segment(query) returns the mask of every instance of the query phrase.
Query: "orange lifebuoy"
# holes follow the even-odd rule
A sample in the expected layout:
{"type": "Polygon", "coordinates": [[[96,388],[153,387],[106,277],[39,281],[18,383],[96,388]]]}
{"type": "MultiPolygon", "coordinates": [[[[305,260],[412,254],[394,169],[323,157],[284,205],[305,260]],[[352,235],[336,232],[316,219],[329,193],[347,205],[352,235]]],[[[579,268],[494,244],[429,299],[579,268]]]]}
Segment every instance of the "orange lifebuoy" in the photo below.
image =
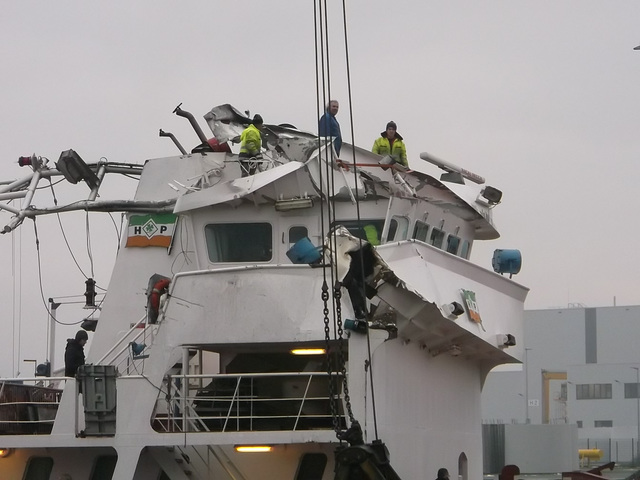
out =
{"type": "Polygon", "coordinates": [[[167,293],[168,287],[170,283],[170,279],[164,278],[154,284],[148,298],[148,311],[149,323],[155,323],[157,319],[159,313],[160,299],[163,294],[167,293]]]}

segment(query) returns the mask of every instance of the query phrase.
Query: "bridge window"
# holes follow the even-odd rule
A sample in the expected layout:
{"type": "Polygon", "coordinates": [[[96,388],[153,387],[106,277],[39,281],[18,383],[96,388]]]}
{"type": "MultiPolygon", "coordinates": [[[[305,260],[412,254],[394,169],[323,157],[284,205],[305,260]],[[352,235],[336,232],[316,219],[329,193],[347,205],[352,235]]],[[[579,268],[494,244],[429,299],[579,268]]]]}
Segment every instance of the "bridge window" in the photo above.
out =
{"type": "Polygon", "coordinates": [[[457,237],[450,234],[447,238],[447,243],[446,250],[448,253],[457,254],[460,244],[460,238],[457,237]]]}
{"type": "Polygon", "coordinates": [[[289,230],[289,249],[298,241],[308,236],[308,229],[304,226],[292,226],[289,230]]]}
{"type": "Polygon", "coordinates": [[[409,222],[407,218],[402,216],[393,216],[390,222],[389,231],[387,235],[387,241],[395,241],[406,240],[408,232],[409,222]]]}
{"type": "Polygon", "coordinates": [[[432,228],[430,239],[429,243],[435,247],[440,248],[442,248],[442,246],[445,234],[444,231],[440,230],[436,228],[432,228]]]}
{"type": "Polygon", "coordinates": [[[460,251],[460,257],[467,259],[469,258],[470,247],[470,243],[466,240],[465,239],[462,243],[462,247],[460,251]]]}
{"type": "Polygon", "coordinates": [[[342,225],[353,235],[364,240],[369,242],[374,245],[380,245],[380,237],[384,224],[384,220],[372,219],[368,220],[364,219],[359,220],[337,220],[332,224],[332,228],[336,225],[342,225]]]}
{"type": "Polygon", "coordinates": [[[427,236],[429,228],[429,225],[425,223],[420,221],[416,221],[414,228],[413,237],[414,239],[419,240],[425,242],[427,241],[427,236]]]}
{"type": "Polygon", "coordinates": [[[272,259],[272,226],[268,223],[226,223],[224,224],[210,224],[205,227],[205,234],[209,259],[212,262],[266,262],[272,259]]]}

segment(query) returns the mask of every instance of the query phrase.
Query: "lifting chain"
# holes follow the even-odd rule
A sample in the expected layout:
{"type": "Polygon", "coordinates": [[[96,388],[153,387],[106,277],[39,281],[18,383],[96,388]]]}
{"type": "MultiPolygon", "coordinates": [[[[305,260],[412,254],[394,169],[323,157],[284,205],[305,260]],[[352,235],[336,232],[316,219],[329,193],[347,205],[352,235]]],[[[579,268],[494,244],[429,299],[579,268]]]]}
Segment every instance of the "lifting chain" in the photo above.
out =
{"type": "MultiPolygon", "coordinates": [[[[334,430],[339,439],[342,432],[339,420],[337,404],[336,386],[332,378],[334,371],[334,360],[330,346],[331,337],[330,320],[329,315],[330,311],[329,306],[329,288],[325,279],[322,286],[322,294],[325,338],[327,357],[327,371],[329,378],[329,388],[330,406],[334,430]]],[[[342,377],[345,403],[348,416],[351,423],[355,421],[353,414],[349,395],[344,351],[343,324],[341,316],[341,306],[340,302],[341,294],[341,286],[340,282],[336,282],[334,289],[334,298],[336,301],[336,309],[338,341],[339,350],[338,355],[340,374],[342,377]]]]}
{"type": "Polygon", "coordinates": [[[346,366],[344,350],[344,345],[345,341],[342,334],[344,333],[341,312],[341,291],[342,283],[336,280],[334,287],[334,296],[336,307],[336,319],[338,335],[339,357],[339,366],[341,369],[341,373],[343,381],[343,389],[346,408],[350,423],[354,423],[355,419],[352,410],[348,386],[346,366]]]}

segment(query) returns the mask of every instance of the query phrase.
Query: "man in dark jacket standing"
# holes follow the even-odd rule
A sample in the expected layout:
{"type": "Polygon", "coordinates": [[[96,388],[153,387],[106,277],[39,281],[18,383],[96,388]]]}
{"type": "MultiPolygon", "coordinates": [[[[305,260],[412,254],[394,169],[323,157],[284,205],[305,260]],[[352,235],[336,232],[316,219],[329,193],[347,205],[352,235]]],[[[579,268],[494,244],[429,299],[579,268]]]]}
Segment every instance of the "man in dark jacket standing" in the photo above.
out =
{"type": "Polygon", "coordinates": [[[65,377],[74,377],[79,366],[84,365],[85,361],[84,346],[87,342],[88,338],[88,333],[84,330],[79,330],[76,334],[74,339],[68,339],[65,351],[65,377]]]}

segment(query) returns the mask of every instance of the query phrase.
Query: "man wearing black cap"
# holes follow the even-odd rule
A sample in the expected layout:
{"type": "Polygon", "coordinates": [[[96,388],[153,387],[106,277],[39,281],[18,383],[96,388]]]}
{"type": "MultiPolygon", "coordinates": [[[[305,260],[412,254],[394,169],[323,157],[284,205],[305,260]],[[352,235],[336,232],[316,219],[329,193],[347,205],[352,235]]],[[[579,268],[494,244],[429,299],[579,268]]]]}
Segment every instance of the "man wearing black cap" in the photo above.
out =
{"type": "Polygon", "coordinates": [[[257,167],[257,163],[249,160],[261,159],[261,150],[262,142],[260,130],[263,128],[263,119],[259,114],[255,114],[251,123],[242,133],[240,138],[241,142],[239,157],[242,173],[242,177],[255,174],[257,167]]]}
{"type": "Polygon", "coordinates": [[[383,156],[388,155],[392,157],[396,162],[406,167],[408,166],[406,148],[403,142],[403,137],[397,133],[397,126],[395,122],[391,121],[386,125],[386,131],[380,133],[381,136],[374,142],[372,152],[383,156]]]}
{"type": "Polygon", "coordinates": [[[85,362],[84,347],[88,339],[88,333],[84,330],[79,330],[76,334],[74,339],[68,339],[65,351],[65,377],[74,377],[79,366],[84,365],[85,362]]]}

